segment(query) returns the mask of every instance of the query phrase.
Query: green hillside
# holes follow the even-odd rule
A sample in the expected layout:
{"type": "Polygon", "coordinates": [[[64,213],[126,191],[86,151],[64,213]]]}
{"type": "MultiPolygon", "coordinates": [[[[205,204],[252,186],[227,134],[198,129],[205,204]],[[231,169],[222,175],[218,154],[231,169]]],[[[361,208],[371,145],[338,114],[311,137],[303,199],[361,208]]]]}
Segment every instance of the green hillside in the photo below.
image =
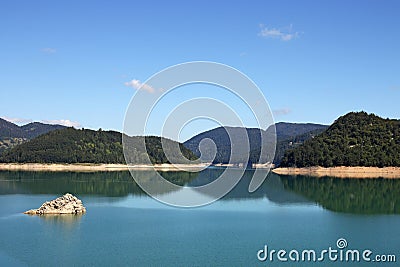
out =
{"type": "Polygon", "coordinates": [[[286,136],[279,137],[279,135],[278,135],[275,154],[275,158],[274,163],[277,165],[279,165],[286,152],[290,149],[293,149],[301,145],[308,140],[313,138],[322,133],[329,127],[327,126],[323,126],[325,127],[318,128],[314,130],[309,131],[305,133],[288,137],[286,136]]]}
{"type": "MultiPolygon", "coordinates": [[[[84,129],[80,130],[72,128],[59,129],[40,136],[28,142],[18,145],[11,149],[6,151],[0,158],[0,162],[37,163],[125,163],[122,144],[122,134],[114,131],[96,131],[84,129]]],[[[127,140],[133,144],[140,142],[145,138],[148,152],[150,159],[153,163],[167,163],[168,161],[161,146],[161,137],[129,137],[127,140]]],[[[135,163],[146,163],[144,151],[135,150],[133,156],[135,163]]],[[[188,149],[184,148],[182,144],[179,145],[184,156],[189,159],[195,159],[196,157],[188,149]]],[[[177,142],[165,138],[166,147],[177,142]]]]}
{"type": "Polygon", "coordinates": [[[400,120],[384,119],[372,114],[368,114],[365,112],[351,112],[337,119],[326,131],[312,139],[308,140],[302,145],[286,152],[281,162],[280,166],[285,167],[298,167],[321,166],[325,167],[342,166],[374,166],[378,167],[393,166],[400,166],[400,120]]]}

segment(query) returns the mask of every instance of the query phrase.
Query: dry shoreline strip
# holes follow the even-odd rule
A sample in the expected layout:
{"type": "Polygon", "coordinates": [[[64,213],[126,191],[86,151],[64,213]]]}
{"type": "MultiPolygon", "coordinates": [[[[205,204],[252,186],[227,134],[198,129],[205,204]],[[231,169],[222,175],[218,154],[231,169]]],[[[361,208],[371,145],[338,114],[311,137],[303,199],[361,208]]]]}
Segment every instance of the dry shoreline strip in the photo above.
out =
{"type": "Polygon", "coordinates": [[[153,168],[158,171],[172,171],[191,170],[202,169],[208,166],[207,164],[178,164],[174,165],[170,164],[142,165],[138,165],[130,166],[123,164],[52,164],[30,163],[0,163],[0,171],[37,171],[60,172],[91,172],[114,171],[126,171],[130,169],[137,170],[152,170],[153,168]]]}
{"type": "Polygon", "coordinates": [[[347,167],[343,166],[341,167],[335,167],[329,168],[319,167],[297,168],[281,168],[273,169],[272,172],[282,175],[301,175],[318,177],[322,177],[327,176],[341,178],[357,178],[361,179],[366,178],[381,178],[396,179],[400,179],[400,167],[386,167],[382,168],[374,167],[347,167]]]}
{"type": "MultiPolygon", "coordinates": [[[[126,171],[130,169],[135,170],[152,170],[153,168],[158,171],[171,171],[194,170],[200,170],[208,166],[210,164],[180,164],[174,165],[170,164],[140,165],[128,166],[124,164],[91,164],[87,163],[75,164],[52,164],[30,163],[0,163],[0,171],[35,171],[58,172],[93,172],[116,171],[126,171]]],[[[272,170],[272,172],[282,175],[301,175],[319,177],[327,176],[341,178],[383,178],[400,179],[400,167],[386,167],[382,168],[374,167],[334,167],[330,168],[316,167],[310,167],[306,168],[277,168],[272,170]]]]}

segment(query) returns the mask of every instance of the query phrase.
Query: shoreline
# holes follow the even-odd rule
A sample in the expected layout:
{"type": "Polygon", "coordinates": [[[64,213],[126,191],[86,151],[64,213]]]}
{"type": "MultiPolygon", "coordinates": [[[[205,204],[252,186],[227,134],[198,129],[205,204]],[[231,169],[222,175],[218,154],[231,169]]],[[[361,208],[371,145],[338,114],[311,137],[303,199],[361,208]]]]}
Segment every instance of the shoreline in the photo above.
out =
{"type": "Polygon", "coordinates": [[[164,164],[146,165],[142,164],[130,166],[123,164],[103,164],[81,163],[70,164],[54,163],[48,163],[50,164],[42,163],[0,163],[0,171],[37,171],[60,172],[97,172],[120,171],[129,171],[129,169],[138,170],[146,170],[167,171],[197,170],[200,170],[207,167],[209,164],[164,164]]]}
{"type": "Polygon", "coordinates": [[[273,173],[281,175],[301,175],[317,177],[322,177],[329,176],[339,178],[348,178],[361,179],[368,178],[372,179],[381,178],[396,179],[400,179],[400,167],[385,167],[381,168],[375,167],[348,167],[343,166],[339,167],[335,167],[327,168],[321,167],[287,168],[277,168],[272,170],[273,173]]]}

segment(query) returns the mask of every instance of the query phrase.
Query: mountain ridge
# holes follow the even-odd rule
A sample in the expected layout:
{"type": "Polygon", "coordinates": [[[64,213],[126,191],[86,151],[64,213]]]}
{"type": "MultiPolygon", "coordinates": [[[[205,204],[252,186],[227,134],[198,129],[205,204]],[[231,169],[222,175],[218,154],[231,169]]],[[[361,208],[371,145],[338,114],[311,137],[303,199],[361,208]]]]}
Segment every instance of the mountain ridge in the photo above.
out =
{"type": "Polygon", "coordinates": [[[66,126],[59,125],[55,124],[48,124],[37,122],[33,122],[20,126],[13,123],[4,119],[0,118],[0,155],[4,151],[22,143],[26,142],[31,139],[36,138],[36,137],[54,130],[66,128],[66,126]]]}
{"type": "Polygon", "coordinates": [[[48,132],[54,130],[59,129],[66,128],[66,126],[55,124],[49,124],[38,122],[33,122],[25,124],[26,125],[19,126],[11,122],[4,119],[0,118],[0,138],[22,138],[31,139],[48,132]]]}
{"type": "MultiPolygon", "coordinates": [[[[212,163],[223,163],[225,164],[230,162],[231,142],[229,137],[229,133],[233,139],[239,139],[234,135],[238,135],[240,131],[246,130],[249,142],[250,160],[253,163],[257,163],[260,155],[261,142],[263,142],[265,147],[268,142],[271,143],[270,139],[276,137],[276,141],[277,149],[276,148],[274,163],[279,163],[284,151],[291,146],[295,146],[299,143],[294,142],[298,136],[313,132],[318,134],[329,127],[326,125],[311,123],[294,123],[280,122],[270,126],[266,130],[255,128],[233,127],[229,126],[225,127],[218,127],[201,133],[194,136],[183,143],[185,147],[191,150],[196,156],[200,157],[199,144],[204,139],[210,139],[215,143],[217,150],[216,156],[212,163]],[[264,139],[261,141],[261,136],[264,139]]],[[[307,139],[313,137],[313,135],[305,136],[298,141],[301,143],[307,139]]],[[[205,160],[212,158],[211,155],[202,155],[205,160]]]]}
{"type": "MultiPolygon", "coordinates": [[[[240,155],[233,155],[234,161],[230,162],[235,164],[244,163],[258,163],[260,158],[261,142],[265,145],[263,137],[267,136],[267,145],[270,140],[268,135],[275,132],[276,142],[276,150],[274,163],[283,167],[299,167],[320,166],[324,167],[345,166],[358,166],[375,167],[400,166],[400,120],[380,118],[374,114],[369,114],[363,112],[351,112],[340,117],[330,126],[312,123],[290,123],[280,122],[266,129],[235,127],[218,127],[201,133],[189,139],[182,144],[175,141],[160,137],[132,137],[133,143],[140,147],[139,141],[145,139],[150,148],[150,157],[153,163],[164,163],[168,161],[162,151],[161,140],[168,140],[169,144],[179,144],[179,148],[188,158],[193,159],[200,156],[199,145],[201,141],[208,138],[213,141],[217,149],[216,157],[208,159],[214,163],[229,163],[231,149],[230,136],[235,140],[241,140],[246,133],[249,137],[249,159],[240,155]]],[[[15,136],[26,136],[33,139],[28,142],[21,137],[15,141],[14,148],[4,152],[1,161],[6,162],[84,163],[124,163],[121,141],[122,133],[114,131],[91,130],[68,128],[64,127],[42,134],[49,129],[48,125],[40,123],[31,123],[20,127],[2,119],[0,123],[3,134],[7,131],[15,136]],[[46,147],[46,143],[51,143],[54,147],[46,147]],[[70,153],[70,158],[61,156],[70,153]],[[35,134],[39,134],[37,138],[33,138],[35,134]],[[54,137],[58,132],[58,137],[54,137]]],[[[133,154],[133,159],[143,163],[143,151],[138,151],[133,154]]],[[[239,152],[242,144],[233,143],[233,147],[239,152]]],[[[204,154],[211,152],[206,150],[204,154]]]]}

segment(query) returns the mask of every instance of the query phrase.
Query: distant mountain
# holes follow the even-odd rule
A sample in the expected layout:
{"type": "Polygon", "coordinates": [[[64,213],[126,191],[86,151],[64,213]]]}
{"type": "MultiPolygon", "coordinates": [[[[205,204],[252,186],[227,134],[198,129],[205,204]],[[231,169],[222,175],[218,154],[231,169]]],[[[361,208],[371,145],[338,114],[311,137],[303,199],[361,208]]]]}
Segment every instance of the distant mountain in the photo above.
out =
{"type": "Polygon", "coordinates": [[[1,118],[0,119],[0,154],[5,150],[17,145],[25,142],[38,136],[49,132],[54,130],[61,129],[65,128],[65,126],[59,125],[55,125],[47,124],[36,122],[31,123],[21,126],[15,124],[1,118]]]}
{"type": "Polygon", "coordinates": [[[280,122],[275,124],[277,139],[282,140],[288,139],[292,139],[298,136],[312,132],[317,132],[317,133],[327,129],[329,126],[325,125],[309,123],[292,123],[280,122]]]}
{"type": "Polygon", "coordinates": [[[299,167],[318,166],[328,167],[339,166],[375,166],[379,167],[392,166],[400,166],[400,120],[386,119],[381,118],[373,114],[368,114],[365,112],[351,112],[339,118],[324,132],[294,149],[287,151],[282,159],[281,166],[299,167]]]}
{"type": "MultiPolygon", "coordinates": [[[[0,158],[0,162],[37,163],[125,163],[122,144],[122,134],[114,131],[96,131],[84,129],[78,130],[71,127],[52,131],[37,137],[25,143],[16,146],[9,150],[5,151],[0,158]]],[[[167,163],[168,161],[162,148],[160,137],[131,137],[126,139],[132,147],[139,148],[139,143],[145,139],[150,160],[154,163],[167,163]]],[[[192,160],[196,158],[191,151],[183,147],[183,145],[171,140],[164,138],[166,150],[175,145],[179,145],[179,147],[185,157],[192,160]]],[[[130,163],[146,163],[145,156],[146,151],[142,151],[138,149],[131,152],[130,157],[130,163]]]]}
{"type": "MultiPolygon", "coordinates": [[[[202,140],[210,139],[215,143],[217,151],[213,163],[228,163],[229,161],[231,149],[231,143],[229,135],[235,140],[240,140],[240,136],[247,134],[250,142],[250,161],[257,162],[260,153],[261,141],[261,137],[265,138],[264,146],[272,141],[267,139],[270,139],[274,130],[271,125],[267,130],[252,128],[228,127],[219,127],[199,134],[184,142],[184,146],[191,150],[196,156],[200,156],[199,145],[202,140]]],[[[328,128],[328,126],[316,124],[284,123],[277,123],[275,126],[277,146],[274,163],[279,162],[286,149],[294,147],[322,132],[328,128]]],[[[208,151],[206,150],[206,155],[202,155],[204,161],[212,160],[213,158],[210,152],[207,156],[208,151]]],[[[233,143],[234,146],[239,146],[242,144],[233,143]]],[[[239,160],[244,157],[236,156],[239,160]]]]}
{"type": "Polygon", "coordinates": [[[23,130],[19,126],[15,124],[0,118],[0,139],[7,138],[25,138],[25,135],[23,130]]]}
{"type": "MultiPolygon", "coordinates": [[[[203,140],[210,139],[216,144],[216,156],[212,163],[228,163],[231,156],[231,144],[230,137],[238,142],[233,142],[234,152],[246,150],[245,148],[241,149],[240,146],[244,146],[241,142],[247,133],[248,137],[251,141],[249,144],[249,151],[259,151],[261,146],[261,137],[262,135],[266,136],[266,131],[255,128],[227,127],[219,127],[214,129],[201,133],[184,142],[184,146],[193,152],[196,156],[200,157],[199,143],[203,140]]],[[[212,146],[207,149],[207,145],[205,151],[203,151],[203,161],[210,161],[214,158],[212,152],[212,146]]],[[[231,162],[236,163],[243,163],[242,156],[235,153],[231,162]]]]}
{"type": "Polygon", "coordinates": [[[31,139],[36,137],[40,135],[54,130],[66,128],[66,126],[49,124],[46,124],[38,122],[34,122],[21,126],[15,124],[1,118],[0,119],[0,139],[9,138],[22,138],[31,139]]]}
{"type": "Polygon", "coordinates": [[[21,128],[25,134],[26,139],[32,139],[38,136],[55,130],[62,129],[66,128],[66,126],[58,125],[46,124],[38,122],[34,122],[21,126],[21,128]]]}

